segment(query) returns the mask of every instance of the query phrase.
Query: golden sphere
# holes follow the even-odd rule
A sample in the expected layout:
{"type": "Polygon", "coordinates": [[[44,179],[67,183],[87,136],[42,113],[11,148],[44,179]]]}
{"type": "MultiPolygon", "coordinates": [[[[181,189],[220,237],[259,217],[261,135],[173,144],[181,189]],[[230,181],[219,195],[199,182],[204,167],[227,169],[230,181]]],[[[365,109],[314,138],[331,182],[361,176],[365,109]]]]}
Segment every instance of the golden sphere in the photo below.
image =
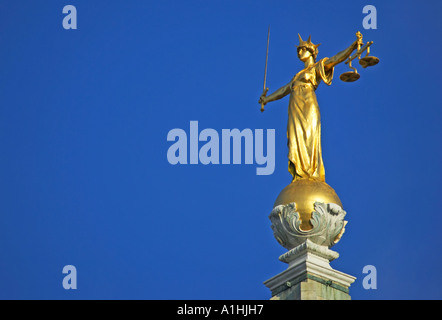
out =
{"type": "Polygon", "coordinates": [[[336,204],[343,208],[342,204],[334,189],[324,182],[320,181],[306,179],[302,179],[293,182],[283,189],[275,201],[274,206],[283,205],[295,202],[297,211],[299,214],[301,222],[300,228],[305,231],[309,230],[313,227],[310,222],[311,217],[314,210],[314,202],[331,203],[336,204]]]}

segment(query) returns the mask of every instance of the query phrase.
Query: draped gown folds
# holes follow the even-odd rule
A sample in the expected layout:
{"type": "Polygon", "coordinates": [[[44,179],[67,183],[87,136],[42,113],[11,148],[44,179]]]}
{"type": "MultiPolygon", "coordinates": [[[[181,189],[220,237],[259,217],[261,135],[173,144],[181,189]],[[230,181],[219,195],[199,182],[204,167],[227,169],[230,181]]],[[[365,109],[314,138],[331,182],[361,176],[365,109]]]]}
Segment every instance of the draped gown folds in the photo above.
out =
{"type": "Polygon", "coordinates": [[[293,181],[304,179],[309,179],[321,181],[325,181],[325,173],[322,156],[321,139],[321,129],[320,112],[316,97],[315,91],[322,79],[326,85],[331,85],[334,69],[325,70],[324,63],[328,58],[323,59],[302,70],[294,76],[290,83],[285,86],[284,90],[287,94],[290,93],[290,97],[288,111],[288,122],[287,127],[289,170],[293,177],[293,181]]]}

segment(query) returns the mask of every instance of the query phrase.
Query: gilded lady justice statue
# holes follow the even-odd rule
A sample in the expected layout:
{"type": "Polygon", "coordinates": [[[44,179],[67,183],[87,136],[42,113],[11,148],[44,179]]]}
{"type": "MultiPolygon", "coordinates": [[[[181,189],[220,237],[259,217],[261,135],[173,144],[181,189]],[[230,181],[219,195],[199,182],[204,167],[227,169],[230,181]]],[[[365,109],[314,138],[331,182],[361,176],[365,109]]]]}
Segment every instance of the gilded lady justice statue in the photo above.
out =
{"type": "Polygon", "coordinates": [[[368,55],[372,42],[363,43],[361,32],[356,32],[356,39],[349,47],[330,58],[325,57],[317,61],[318,49],[319,44],[312,43],[310,35],[306,42],[299,35],[299,44],[297,48],[298,57],[304,64],[304,68],[295,75],[289,83],[267,96],[267,89],[265,85],[268,51],[268,38],[267,44],[266,69],[264,79],[264,91],[259,100],[262,112],[266,104],[290,95],[288,110],[287,134],[288,142],[288,169],[292,176],[292,182],[284,188],[275,201],[274,208],[270,216],[275,237],[281,245],[290,250],[308,240],[322,246],[330,247],[337,243],[344,232],[346,223],[343,218],[345,214],[340,200],[336,193],[325,181],[325,171],[322,157],[321,140],[321,127],[320,112],[315,92],[322,80],[326,85],[331,85],[335,66],[345,61],[352,70],[341,75],[340,79],[346,82],[356,81],[360,76],[355,68],[351,66],[351,61],[358,57],[360,65],[364,68],[377,64],[380,59],[368,55]],[[365,50],[367,56],[361,57],[365,50]]]}

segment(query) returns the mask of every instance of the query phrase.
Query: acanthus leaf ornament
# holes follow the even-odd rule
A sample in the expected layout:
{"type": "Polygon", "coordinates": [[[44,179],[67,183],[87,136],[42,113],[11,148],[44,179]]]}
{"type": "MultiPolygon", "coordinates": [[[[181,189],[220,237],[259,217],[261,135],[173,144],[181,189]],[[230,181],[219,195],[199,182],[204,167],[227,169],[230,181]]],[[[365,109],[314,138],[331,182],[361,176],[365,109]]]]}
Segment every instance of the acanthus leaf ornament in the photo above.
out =
{"type": "Polygon", "coordinates": [[[339,241],[345,230],[346,221],[344,219],[346,213],[339,205],[331,203],[326,204],[319,202],[315,202],[313,211],[309,221],[312,227],[308,231],[301,228],[302,221],[299,214],[296,209],[296,203],[291,203],[284,205],[278,205],[272,211],[269,217],[272,223],[272,229],[277,240],[282,246],[289,250],[303,243],[308,239],[315,244],[323,246],[331,247],[339,241]]]}

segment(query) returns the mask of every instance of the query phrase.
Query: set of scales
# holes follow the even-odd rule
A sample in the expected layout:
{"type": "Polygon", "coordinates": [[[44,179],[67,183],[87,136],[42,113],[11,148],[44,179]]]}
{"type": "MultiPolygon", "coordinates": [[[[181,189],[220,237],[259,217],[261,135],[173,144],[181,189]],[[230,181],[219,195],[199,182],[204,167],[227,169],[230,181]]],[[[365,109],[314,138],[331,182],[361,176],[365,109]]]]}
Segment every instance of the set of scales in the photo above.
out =
{"type": "MultiPolygon", "coordinates": [[[[353,56],[349,57],[345,64],[348,64],[349,68],[353,70],[353,71],[344,72],[344,73],[340,75],[340,80],[347,82],[353,82],[359,79],[361,75],[357,71],[352,65],[352,61],[356,58],[360,59],[359,60],[359,64],[364,68],[370,67],[375,65],[379,63],[379,58],[373,56],[369,56],[370,52],[370,47],[373,43],[373,41],[368,41],[364,46],[358,45],[357,52],[353,56]],[[366,54],[362,59],[361,57],[365,50],[366,54]]],[[[356,33],[357,38],[362,40],[362,34],[359,32],[356,33]]]]}

